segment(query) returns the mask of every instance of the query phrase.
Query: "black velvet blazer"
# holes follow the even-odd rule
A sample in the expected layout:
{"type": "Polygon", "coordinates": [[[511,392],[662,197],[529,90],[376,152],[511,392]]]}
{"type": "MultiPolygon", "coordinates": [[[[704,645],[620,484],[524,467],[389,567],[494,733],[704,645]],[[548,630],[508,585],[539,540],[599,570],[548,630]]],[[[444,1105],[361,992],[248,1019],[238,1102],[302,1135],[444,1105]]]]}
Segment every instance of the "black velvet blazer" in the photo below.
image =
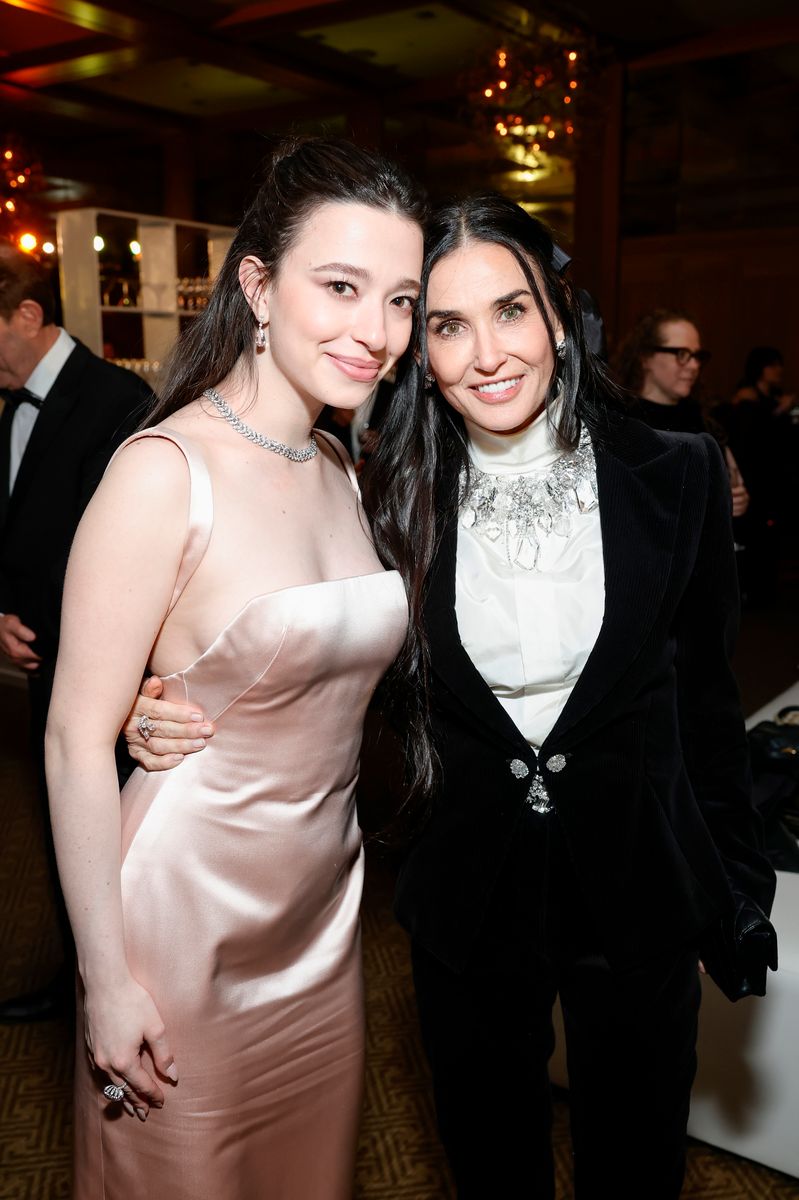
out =
{"type": "Polygon", "coordinates": [[[48,394],[31,433],[10,497],[8,493],[10,443],[12,412],[6,408],[0,417],[0,612],[16,613],[38,636],[33,648],[47,661],[54,660],[58,641],[62,587],[69,550],[80,518],[114,450],[138,424],[153,393],[139,377],[100,358],[78,341],[48,394]]]}
{"type": "Polygon", "coordinates": [[[735,892],[745,893],[770,912],[776,878],[761,853],[761,827],[751,802],[747,746],[738,693],[728,662],[739,616],[727,473],[718,448],[710,436],[659,433],[636,420],[619,418],[604,443],[595,447],[606,592],[603,624],[587,663],[559,719],[536,755],[477,671],[460,642],[455,611],[456,521],[449,524],[430,580],[426,613],[434,680],[434,728],[442,762],[442,783],[428,822],[404,861],[397,890],[396,915],[416,940],[455,970],[463,968],[508,855],[534,772],[541,771],[555,809],[550,818],[560,822],[584,895],[602,935],[604,952],[614,967],[629,967],[662,950],[692,943],[734,907],[735,892]],[[520,778],[519,759],[530,773],[520,778]]]}

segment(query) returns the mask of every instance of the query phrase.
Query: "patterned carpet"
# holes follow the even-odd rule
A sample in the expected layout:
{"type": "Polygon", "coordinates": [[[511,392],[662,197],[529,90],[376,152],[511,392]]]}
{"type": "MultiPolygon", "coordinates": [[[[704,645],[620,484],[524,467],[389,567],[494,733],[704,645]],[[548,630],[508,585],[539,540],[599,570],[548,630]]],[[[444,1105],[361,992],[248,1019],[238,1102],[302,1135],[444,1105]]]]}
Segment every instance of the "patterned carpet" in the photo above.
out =
{"type": "MultiPolygon", "coordinates": [[[[371,861],[364,912],[364,935],[369,1030],[366,1102],[358,1160],[355,1200],[450,1200],[454,1195],[435,1135],[428,1077],[416,1031],[409,965],[404,935],[390,917],[391,876],[385,865],[371,861]]],[[[65,1022],[55,1021],[35,1026],[0,1026],[0,1200],[58,1200],[69,1197],[71,1033],[65,1022]]],[[[0,856],[0,987],[5,995],[45,982],[58,958],[57,938],[43,865],[27,750],[25,691],[0,685],[0,821],[4,834],[0,856]]],[[[684,1200],[799,1200],[799,1182],[697,1143],[691,1146],[684,1200]]],[[[555,1148],[560,1200],[570,1197],[567,1105],[560,1099],[556,1104],[555,1148]]],[[[641,1200],[646,1200],[646,1185],[642,1183],[641,1200]]]]}

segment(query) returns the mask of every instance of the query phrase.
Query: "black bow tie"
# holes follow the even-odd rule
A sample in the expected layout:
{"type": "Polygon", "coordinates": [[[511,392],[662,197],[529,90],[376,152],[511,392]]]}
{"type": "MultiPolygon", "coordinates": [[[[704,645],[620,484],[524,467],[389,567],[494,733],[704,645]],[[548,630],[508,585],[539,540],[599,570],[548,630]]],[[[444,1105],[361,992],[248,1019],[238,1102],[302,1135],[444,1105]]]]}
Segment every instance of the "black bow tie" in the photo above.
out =
{"type": "Polygon", "coordinates": [[[22,404],[26,403],[30,404],[37,409],[41,409],[43,402],[40,398],[24,387],[19,389],[0,390],[0,395],[4,400],[6,405],[14,409],[18,408],[22,404]]]}

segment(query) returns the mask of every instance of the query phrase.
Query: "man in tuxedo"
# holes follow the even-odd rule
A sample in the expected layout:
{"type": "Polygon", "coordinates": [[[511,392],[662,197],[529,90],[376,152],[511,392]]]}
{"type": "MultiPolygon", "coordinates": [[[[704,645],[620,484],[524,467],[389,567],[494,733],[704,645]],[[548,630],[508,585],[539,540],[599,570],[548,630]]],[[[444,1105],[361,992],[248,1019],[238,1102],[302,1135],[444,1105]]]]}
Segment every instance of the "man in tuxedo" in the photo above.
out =
{"type": "Polygon", "coordinates": [[[58,644],[62,587],[69,550],[77,525],[115,447],[136,427],[152,394],[137,376],[100,359],[54,323],[55,304],[52,289],[35,261],[8,245],[0,246],[0,395],[5,401],[0,422],[0,649],[6,661],[26,675],[29,687],[32,743],[37,765],[50,861],[67,963],[51,985],[37,993],[0,1002],[0,1021],[42,1019],[54,1014],[71,990],[72,941],[56,871],[50,832],[44,771],[44,736],[58,644]]]}

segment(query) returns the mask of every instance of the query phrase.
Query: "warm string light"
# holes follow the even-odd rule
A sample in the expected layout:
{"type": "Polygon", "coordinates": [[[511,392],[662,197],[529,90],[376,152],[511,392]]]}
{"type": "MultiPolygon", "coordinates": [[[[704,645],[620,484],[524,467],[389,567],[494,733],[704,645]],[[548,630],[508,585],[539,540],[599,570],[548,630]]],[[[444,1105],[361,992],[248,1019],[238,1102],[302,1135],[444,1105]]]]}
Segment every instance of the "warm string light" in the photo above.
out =
{"type": "Polygon", "coordinates": [[[55,253],[55,244],[46,239],[45,230],[51,222],[35,205],[35,193],[40,190],[43,182],[40,166],[18,139],[13,136],[0,137],[0,237],[11,241],[24,252],[39,257],[43,254],[55,253]]]}

